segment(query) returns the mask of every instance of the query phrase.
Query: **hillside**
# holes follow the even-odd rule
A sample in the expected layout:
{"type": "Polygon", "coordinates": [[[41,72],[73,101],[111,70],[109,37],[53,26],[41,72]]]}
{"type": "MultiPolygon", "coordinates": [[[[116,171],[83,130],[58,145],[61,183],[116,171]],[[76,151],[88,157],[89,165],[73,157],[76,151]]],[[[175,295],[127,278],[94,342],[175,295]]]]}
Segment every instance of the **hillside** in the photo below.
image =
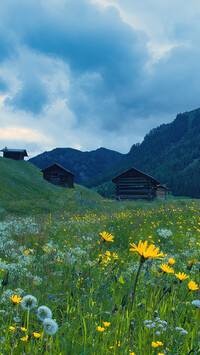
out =
{"type": "MultiPolygon", "coordinates": [[[[179,196],[184,196],[200,198],[200,182],[199,178],[200,174],[200,109],[189,112],[178,114],[175,120],[171,123],[162,125],[154,129],[147,134],[141,144],[133,145],[129,153],[115,165],[114,165],[103,174],[101,174],[92,180],[88,181],[87,186],[91,187],[101,185],[123,171],[133,166],[153,176],[168,187],[173,194],[179,196]]],[[[96,190],[101,192],[101,186],[96,190]]]]}
{"type": "Polygon", "coordinates": [[[80,211],[84,203],[84,208],[93,205],[98,201],[102,200],[98,194],[82,186],[76,185],[74,189],[58,187],[51,184],[43,179],[43,175],[38,168],[26,161],[17,161],[0,157],[0,217],[7,212],[23,214],[35,211],[47,212],[63,210],[78,210],[80,211]]]}
{"type": "Polygon", "coordinates": [[[100,148],[94,151],[88,152],[83,152],[75,149],[69,148],[57,148],[51,151],[45,152],[29,160],[33,164],[42,169],[47,167],[55,162],[61,165],[75,174],[75,182],[84,185],[86,181],[92,178],[98,174],[103,172],[107,170],[110,166],[118,162],[124,155],[115,151],[103,148],[100,148]]]}
{"type": "Polygon", "coordinates": [[[194,198],[200,198],[200,108],[192,111],[178,114],[174,121],[168,124],[164,124],[151,130],[145,137],[141,144],[137,144],[132,146],[128,154],[123,154],[103,148],[90,152],[83,152],[69,148],[58,148],[51,151],[39,155],[31,159],[30,162],[41,168],[45,167],[56,162],[62,165],[76,174],[75,181],[90,188],[95,187],[97,191],[106,197],[114,197],[114,187],[110,180],[115,176],[131,167],[135,167],[159,180],[163,184],[167,185],[173,195],[180,196],[186,196],[194,198]]]}

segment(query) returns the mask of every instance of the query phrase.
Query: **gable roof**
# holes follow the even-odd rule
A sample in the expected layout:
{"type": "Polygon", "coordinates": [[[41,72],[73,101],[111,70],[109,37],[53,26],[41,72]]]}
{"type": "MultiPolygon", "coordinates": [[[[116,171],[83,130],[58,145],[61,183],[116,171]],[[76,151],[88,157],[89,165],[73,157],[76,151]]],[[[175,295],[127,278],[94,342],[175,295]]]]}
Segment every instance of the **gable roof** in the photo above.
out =
{"type": "Polygon", "coordinates": [[[110,181],[114,182],[118,181],[116,180],[118,179],[124,175],[125,174],[129,172],[129,171],[138,172],[144,176],[145,176],[152,180],[158,184],[160,185],[160,182],[156,179],[147,174],[146,174],[143,172],[135,168],[131,167],[131,168],[123,172],[115,177],[110,181]]]}
{"type": "Polygon", "coordinates": [[[167,187],[160,184],[156,186],[158,187],[156,188],[162,188],[166,190],[169,190],[167,187]]]}
{"type": "Polygon", "coordinates": [[[10,149],[6,147],[0,150],[2,152],[7,152],[18,153],[22,153],[25,155],[23,156],[28,156],[27,151],[24,149],[10,149]]]}
{"type": "Polygon", "coordinates": [[[59,167],[60,168],[66,172],[72,174],[74,176],[76,175],[59,164],[57,163],[55,163],[47,167],[40,171],[43,172],[47,170],[47,169],[52,168],[55,166],[59,167]]]}

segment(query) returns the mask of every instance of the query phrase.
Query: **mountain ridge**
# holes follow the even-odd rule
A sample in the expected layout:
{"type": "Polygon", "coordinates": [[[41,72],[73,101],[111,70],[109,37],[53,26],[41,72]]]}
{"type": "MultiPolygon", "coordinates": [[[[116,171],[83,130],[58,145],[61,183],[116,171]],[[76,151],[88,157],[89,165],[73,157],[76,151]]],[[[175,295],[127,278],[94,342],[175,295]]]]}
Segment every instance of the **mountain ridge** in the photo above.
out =
{"type": "MultiPolygon", "coordinates": [[[[57,148],[50,152],[42,153],[43,160],[47,165],[47,161],[44,154],[48,154],[51,159],[59,157],[56,153],[59,149],[63,160],[57,162],[75,173],[74,168],[77,172],[77,182],[91,188],[107,183],[106,187],[107,191],[104,197],[109,197],[109,188],[113,191],[113,187],[109,186],[109,182],[113,177],[130,168],[134,167],[154,177],[169,188],[174,195],[193,197],[200,198],[200,108],[187,112],[179,113],[171,123],[163,124],[153,129],[145,136],[143,142],[132,145],[128,154],[124,154],[104,148],[100,148],[94,151],[88,152],[84,152],[76,151],[71,148],[57,148]],[[68,149],[68,160],[66,160],[63,149],[68,149]],[[77,160],[74,159],[74,154],[77,154],[77,160]],[[62,162],[67,165],[69,166],[64,166],[62,162]]],[[[38,164],[42,164],[37,159],[38,156],[29,160],[29,161],[41,168],[38,164]]]]}

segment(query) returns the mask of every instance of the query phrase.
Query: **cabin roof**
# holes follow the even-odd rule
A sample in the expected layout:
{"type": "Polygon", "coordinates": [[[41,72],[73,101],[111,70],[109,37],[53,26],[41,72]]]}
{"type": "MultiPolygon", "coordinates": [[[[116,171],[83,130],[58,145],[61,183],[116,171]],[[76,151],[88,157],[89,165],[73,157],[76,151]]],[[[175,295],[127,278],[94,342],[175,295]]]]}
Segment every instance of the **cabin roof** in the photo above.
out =
{"type": "Polygon", "coordinates": [[[75,175],[75,174],[65,168],[61,165],[57,163],[53,163],[55,164],[50,164],[52,165],[48,166],[42,170],[40,171],[43,172],[47,170],[47,169],[52,168],[55,166],[59,167],[60,168],[66,172],[72,174],[74,177],[75,175]]]}
{"type": "Polygon", "coordinates": [[[147,177],[155,182],[160,185],[160,182],[156,179],[145,173],[135,168],[131,167],[131,168],[121,173],[112,179],[112,182],[117,182],[115,181],[123,175],[129,172],[130,171],[138,172],[143,175],[147,177]]]}
{"type": "Polygon", "coordinates": [[[6,147],[0,150],[1,152],[5,152],[20,153],[24,153],[24,156],[28,156],[27,151],[24,149],[10,149],[6,147]]]}
{"type": "Polygon", "coordinates": [[[159,187],[165,189],[165,190],[169,190],[167,187],[160,184],[158,186],[157,184],[157,189],[159,187]]]}

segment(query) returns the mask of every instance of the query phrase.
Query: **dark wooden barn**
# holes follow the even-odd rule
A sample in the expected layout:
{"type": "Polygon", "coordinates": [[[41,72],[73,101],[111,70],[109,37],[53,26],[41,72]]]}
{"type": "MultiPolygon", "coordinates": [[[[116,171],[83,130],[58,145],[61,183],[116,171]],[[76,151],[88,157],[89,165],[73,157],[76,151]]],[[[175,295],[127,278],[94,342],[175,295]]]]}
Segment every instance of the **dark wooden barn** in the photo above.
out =
{"type": "Polygon", "coordinates": [[[24,157],[28,155],[25,149],[8,149],[6,146],[5,148],[0,151],[3,152],[3,157],[6,158],[17,160],[24,160],[24,157]]]}
{"type": "Polygon", "coordinates": [[[128,170],[124,172],[112,179],[112,182],[115,182],[116,199],[120,200],[123,199],[139,199],[152,200],[157,197],[157,185],[161,185],[157,180],[150,176],[132,167],[128,170]]]}
{"type": "Polygon", "coordinates": [[[40,171],[43,173],[43,178],[49,182],[55,185],[62,186],[66,186],[72,188],[74,187],[74,174],[66,169],[60,165],[56,163],[40,171]]]}
{"type": "Polygon", "coordinates": [[[164,200],[166,200],[167,196],[167,191],[170,190],[166,187],[160,184],[157,186],[157,192],[156,190],[157,198],[164,200]]]}

